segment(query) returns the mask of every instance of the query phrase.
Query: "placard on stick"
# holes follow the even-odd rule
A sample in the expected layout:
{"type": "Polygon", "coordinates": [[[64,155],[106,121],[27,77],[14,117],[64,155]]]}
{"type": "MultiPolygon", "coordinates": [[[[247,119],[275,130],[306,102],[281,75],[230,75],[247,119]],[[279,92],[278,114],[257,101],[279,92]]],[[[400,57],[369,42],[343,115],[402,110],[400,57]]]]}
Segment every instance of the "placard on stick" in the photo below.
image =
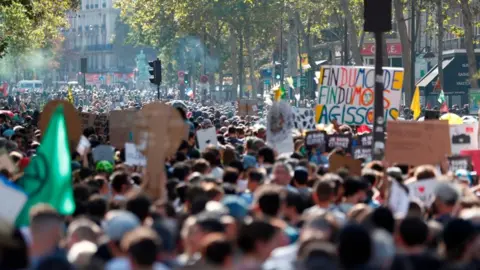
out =
{"type": "Polygon", "coordinates": [[[116,111],[111,111],[109,117],[109,132],[110,144],[119,149],[123,148],[127,142],[133,142],[133,129],[135,125],[136,111],[130,110],[118,110],[116,111]]]}
{"type": "Polygon", "coordinates": [[[79,141],[82,134],[81,125],[82,127],[82,122],[76,110],[71,103],[65,100],[52,100],[46,104],[40,116],[39,125],[40,130],[42,131],[42,135],[44,134],[49,123],[51,117],[56,108],[60,105],[63,105],[64,109],[65,122],[67,127],[67,133],[69,141],[70,149],[71,151],[75,151],[79,141]]]}
{"type": "Polygon", "coordinates": [[[186,136],[188,127],[178,111],[171,106],[160,103],[149,103],[137,115],[136,125],[134,132],[134,139],[137,148],[141,153],[147,157],[147,165],[145,178],[142,184],[142,188],[145,193],[150,196],[152,200],[161,199],[165,199],[165,187],[166,181],[165,168],[163,164],[165,158],[174,154],[181,142],[186,136]]]}
{"type": "Polygon", "coordinates": [[[413,165],[418,166],[418,165],[431,164],[436,165],[441,163],[446,157],[451,155],[451,148],[449,132],[449,125],[447,121],[432,121],[421,122],[393,121],[388,122],[388,138],[386,144],[386,153],[385,157],[389,162],[413,165]]]}

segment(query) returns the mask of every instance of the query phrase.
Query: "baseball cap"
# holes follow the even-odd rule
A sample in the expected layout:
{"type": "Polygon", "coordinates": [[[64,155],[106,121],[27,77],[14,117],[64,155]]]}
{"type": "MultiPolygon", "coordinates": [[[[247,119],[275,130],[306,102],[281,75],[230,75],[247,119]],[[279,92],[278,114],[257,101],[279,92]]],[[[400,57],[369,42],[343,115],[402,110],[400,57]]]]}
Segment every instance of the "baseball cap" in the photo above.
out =
{"type": "Polygon", "coordinates": [[[141,225],[140,221],[133,213],[123,210],[114,210],[107,213],[105,224],[104,222],[103,226],[104,230],[109,239],[113,241],[120,241],[126,233],[130,232],[137,227],[141,225]]]}
{"type": "Polygon", "coordinates": [[[96,170],[97,172],[101,172],[112,173],[113,171],[113,166],[110,162],[103,160],[104,161],[99,161],[96,166],[96,170]]]}
{"type": "Polygon", "coordinates": [[[456,187],[453,184],[444,182],[440,182],[435,189],[435,193],[434,193],[436,198],[445,203],[452,205],[456,203],[459,199],[460,198],[460,194],[456,187]]]}
{"type": "Polygon", "coordinates": [[[243,198],[240,197],[235,195],[228,195],[223,198],[222,202],[225,207],[228,208],[229,215],[239,220],[242,219],[248,215],[248,205],[243,198]]]}

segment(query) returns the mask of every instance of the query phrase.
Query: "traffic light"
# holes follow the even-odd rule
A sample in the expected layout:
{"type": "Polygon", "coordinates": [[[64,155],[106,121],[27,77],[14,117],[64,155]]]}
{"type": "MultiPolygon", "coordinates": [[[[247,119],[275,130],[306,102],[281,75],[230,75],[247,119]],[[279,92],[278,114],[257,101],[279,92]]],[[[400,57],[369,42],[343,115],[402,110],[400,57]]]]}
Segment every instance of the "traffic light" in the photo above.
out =
{"type": "Polygon", "coordinates": [[[189,74],[186,72],[185,71],[184,78],[184,83],[185,85],[189,85],[189,74]]]}
{"type": "Polygon", "coordinates": [[[161,70],[162,69],[161,65],[161,61],[157,58],[157,59],[148,63],[150,67],[149,71],[150,77],[150,81],[151,83],[156,85],[160,85],[162,81],[162,77],[161,70]]]}
{"type": "Polygon", "coordinates": [[[275,80],[280,80],[281,78],[281,67],[283,67],[279,64],[276,64],[275,67],[275,80]]]}

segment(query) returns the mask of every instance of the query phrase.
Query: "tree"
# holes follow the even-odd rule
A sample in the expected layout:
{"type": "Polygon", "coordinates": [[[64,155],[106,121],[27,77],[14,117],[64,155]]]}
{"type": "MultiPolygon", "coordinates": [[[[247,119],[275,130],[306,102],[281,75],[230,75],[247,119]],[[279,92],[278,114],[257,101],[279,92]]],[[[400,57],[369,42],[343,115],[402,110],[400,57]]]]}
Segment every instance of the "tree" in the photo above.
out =
{"type": "Polygon", "coordinates": [[[461,11],[463,16],[464,30],[464,41],[466,49],[468,62],[469,72],[469,76],[471,83],[471,88],[479,88],[478,82],[477,73],[477,65],[476,56],[474,50],[474,37],[473,28],[474,22],[473,20],[474,16],[479,15],[480,7],[476,1],[462,0],[456,0],[460,3],[461,11]]]}

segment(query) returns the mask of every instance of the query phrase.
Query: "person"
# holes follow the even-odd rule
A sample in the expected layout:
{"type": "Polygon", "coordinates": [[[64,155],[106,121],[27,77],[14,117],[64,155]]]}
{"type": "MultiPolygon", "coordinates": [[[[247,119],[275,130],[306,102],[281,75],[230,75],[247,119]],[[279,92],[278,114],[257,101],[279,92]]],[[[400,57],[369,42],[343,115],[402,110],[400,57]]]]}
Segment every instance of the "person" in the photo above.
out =
{"type": "Polygon", "coordinates": [[[129,264],[123,266],[117,265],[108,267],[105,269],[146,270],[168,270],[168,268],[162,264],[157,262],[157,255],[161,248],[161,240],[153,229],[146,227],[139,227],[125,234],[121,242],[122,250],[128,254],[128,258],[129,264]]]}
{"type": "Polygon", "coordinates": [[[440,183],[435,189],[434,193],[435,195],[435,199],[432,205],[432,213],[435,218],[435,220],[439,222],[445,226],[453,217],[455,208],[459,201],[460,195],[458,189],[453,185],[449,183],[440,183]]]}
{"type": "Polygon", "coordinates": [[[30,231],[32,242],[30,248],[30,263],[33,268],[38,267],[42,261],[53,257],[62,258],[68,262],[65,251],[60,248],[60,241],[62,240],[63,220],[56,210],[45,204],[38,204],[32,208],[30,214],[31,218],[30,231]]]}

